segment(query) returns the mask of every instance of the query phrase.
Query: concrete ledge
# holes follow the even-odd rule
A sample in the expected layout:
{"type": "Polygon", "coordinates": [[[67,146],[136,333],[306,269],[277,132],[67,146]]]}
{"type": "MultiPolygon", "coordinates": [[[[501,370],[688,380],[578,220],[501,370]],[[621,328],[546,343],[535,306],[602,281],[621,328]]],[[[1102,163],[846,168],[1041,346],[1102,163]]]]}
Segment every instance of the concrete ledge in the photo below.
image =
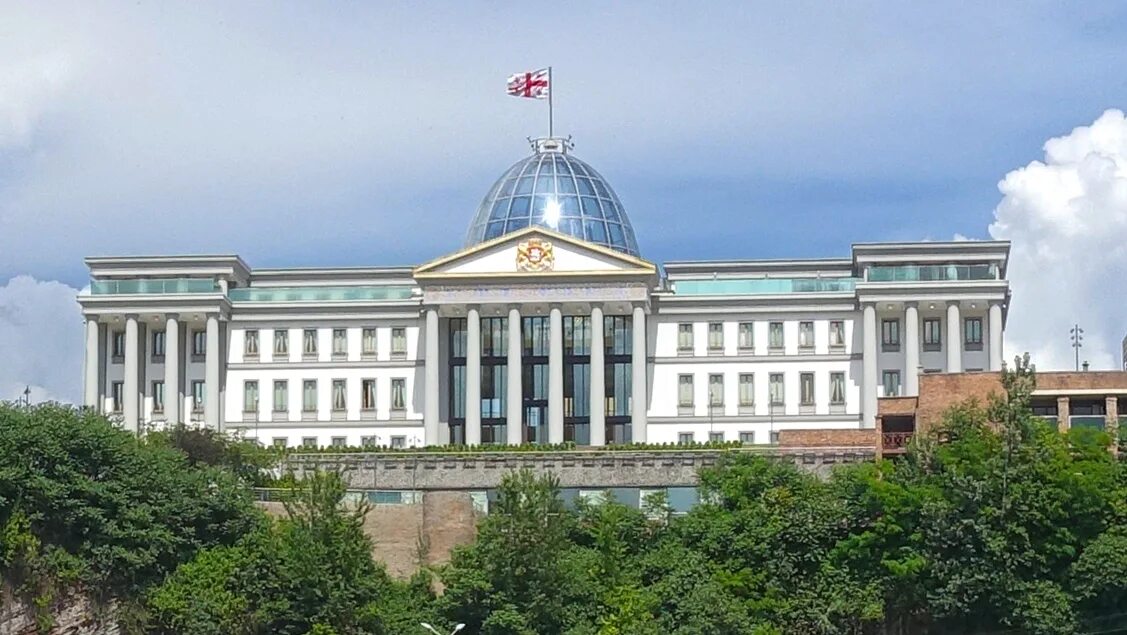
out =
{"type": "Polygon", "coordinates": [[[858,446],[840,447],[773,447],[760,449],[640,451],[609,451],[425,453],[392,453],[290,454],[283,467],[301,477],[312,471],[341,471],[349,488],[436,491],[492,489],[498,486],[506,473],[525,467],[539,473],[553,473],[559,478],[561,487],[589,488],[695,486],[699,481],[697,473],[700,468],[715,466],[725,455],[754,454],[795,464],[801,469],[825,476],[835,464],[869,461],[875,457],[875,448],[858,446]]]}

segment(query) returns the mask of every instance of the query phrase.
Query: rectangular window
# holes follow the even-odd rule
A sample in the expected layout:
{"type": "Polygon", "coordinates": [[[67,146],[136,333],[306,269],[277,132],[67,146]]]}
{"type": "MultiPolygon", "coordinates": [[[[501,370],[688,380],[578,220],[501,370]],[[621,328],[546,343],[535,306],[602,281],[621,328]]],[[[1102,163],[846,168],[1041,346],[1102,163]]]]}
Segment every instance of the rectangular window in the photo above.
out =
{"type": "Polygon", "coordinates": [[[882,383],[885,397],[894,397],[899,395],[900,379],[900,373],[896,370],[891,370],[887,371],[884,371],[882,377],[882,383]]]}
{"type": "Polygon", "coordinates": [[[708,347],[710,352],[722,352],[724,347],[724,342],[723,323],[709,323],[708,328],[708,347]]]}
{"type": "Polygon", "coordinates": [[[785,344],[784,335],[784,327],[783,322],[769,322],[769,350],[776,352],[781,352],[784,348],[785,344]]]}
{"type": "Polygon", "coordinates": [[[191,382],[192,402],[192,409],[193,413],[200,413],[204,411],[205,397],[205,382],[200,380],[195,380],[191,382]]]}
{"type": "Polygon", "coordinates": [[[405,378],[393,378],[391,381],[391,409],[397,411],[401,411],[405,410],[406,397],[405,396],[405,378]]]}
{"type": "Polygon", "coordinates": [[[317,449],[317,437],[302,437],[302,444],[303,448],[310,449],[317,449]]]}
{"type": "Polygon", "coordinates": [[[117,382],[113,382],[111,386],[112,400],[113,413],[121,413],[123,409],[123,397],[124,393],[123,389],[124,383],[119,381],[117,382]]]}
{"type": "Polygon", "coordinates": [[[334,358],[340,358],[347,357],[348,350],[347,337],[347,329],[333,329],[332,334],[332,354],[334,358]]]}
{"type": "Polygon", "coordinates": [[[392,449],[404,449],[406,446],[406,436],[391,436],[391,442],[390,444],[392,449]]]}
{"type": "Polygon", "coordinates": [[[407,345],[406,328],[402,327],[396,327],[392,329],[391,353],[393,357],[405,357],[407,352],[407,345]]]}
{"type": "Polygon", "coordinates": [[[966,318],[964,322],[964,342],[966,350],[982,350],[982,318],[972,317],[974,318],[966,318]]]}
{"type": "Polygon", "coordinates": [[[246,330],[244,338],[244,356],[253,358],[259,356],[259,330],[246,330]]]}
{"type": "Polygon", "coordinates": [[[375,356],[377,353],[377,332],[375,328],[364,328],[362,331],[362,355],[367,356],[375,356]]]}
{"type": "Polygon", "coordinates": [[[258,410],[259,402],[258,381],[254,380],[246,380],[244,386],[243,413],[256,413],[258,410]]]}
{"type": "Polygon", "coordinates": [[[331,437],[331,446],[334,448],[342,448],[346,447],[346,437],[336,436],[331,437]]]}
{"type": "Polygon", "coordinates": [[[693,375],[689,374],[681,374],[678,380],[678,405],[682,407],[692,407],[694,402],[694,388],[693,375]]]}
{"type": "Polygon", "coordinates": [[[800,374],[800,405],[805,406],[813,406],[815,403],[815,382],[814,373],[804,372],[800,374]]]}
{"type": "Polygon", "coordinates": [[[124,331],[114,331],[112,334],[112,342],[111,353],[113,360],[119,362],[124,358],[125,340],[125,335],[124,331]]]}
{"type": "Polygon", "coordinates": [[[754,407],[754,375],[750,373],[741,373],[739,376],[739,405],[743,407],[754,407]]]}
{"type": "Polygon", "coordinates": [[[303,380],[303,412],[316,412],[317,408],[317,380],[303,380]]]}
{"type": "Polygon", "coordinates": [[[288,411],[288,380],[275,380],[273,383],[273,412],[284,412],[288,411]]]}
{"type": "Polygon", "coordinates": [[[780,435],[779,431],[769,431],[769,443],[776,445],[779,443],[779,439],[780,435]]]}
{"type": "Polygon", "coordinates": [[[305,329],[303,332],[303,357],[316,357],[318,352],[317,331],[316,329],[305,329]]]}
{"type": "Polygon", "coordinates": [[[741,322],[738,326],[738,348],[743,351],[750,351],[754,350],[754,323],[750,322],[741,322]]]}
{"type": "Polygon", "coordinates": [[[739,432],[739,440],[741,444],[746,445],[751,445],[755,443],[755,436],[754,432],[749,431],[747,432],[739,432]]]}
{"type": "Polygon", "coordinates": [[[881,347],[883,352],[892,352],[899,351],[900,345],[900,321],[897,319],[883,319],[881,323],[882,333],[881,347]]]}
{"type": "Polygon", "coordinates": [[[942,337],[941,320],[937,318],[928,318],[923,320],[923,349],[926,351],[937,351],[941,350],[942,344],[942,337]]]}
{"type": "Polygon", "coordinates": [[[845,401],[845,372],[832,372],[830,375],[830,403],[833,405],[844,405],[845,401]]]}
{"type": "Polygon", "coordinates": [[[276,358],[288,356],[288,350],[289,334],[288,330],[280,329],[274,330],[274,349],[275,361],[279,361],[276,358]]]}
{"type": "Polygon", "coordinates": [[[153,381],[151,385],[152,387],[153,410],[154,414],[159,413],[163,413],[164,409],[164,381],[153,381]]]}
{"type": "Polygon", "coordinates": [[[288,444],[288,439],[285,437],[274,437],[272,440],[272,444],[275,449],[285,449],[288,444]]]}
{"type": "Polygon", "coordinates": [[[206,355],[206,330],[196,330],[192,332],[192,344],[191,353],[193,357],[202,358],[206,355]]]}
{"type": "Polygon", "coordinates": [[[166,332],[162,330],[160,331],[153,331],[152,336],[151,355],[154,362],[162,362],[165,356],[165,344],[166,332]]]}
{"type": "Polygon", "coordinates": [[[678,444],[685,445],[691,445],[694,441],[693,437],[693,433],[689,432],[682,432],[678,434],[678,444]]]}
{"type": "Polygon", "coordinates": [[[694,348],[693,341],[693,324],[689,323],[678,324],[678,353],[692,353],[694,348]]]}
{"type": "Polygon", "coordinates": [[[783,373],[771,373],[769,377],[769,393],[770,405],[775,406],[781,406],[785,404],[784,377],[783,373]]]}
{"type": "Polygon", "coordinates": [[[346,381],[343,379],[334,379],[331,384],[332,388],[332,409],[335,411],[343,411],[347,409],[346,381]]]}
{"type": "Polygon", "coordinates": [[[377,446],[376,436],[361,436],[361,446],[371,448],[377,446]]]}
{"type": "Polygon", "coordinates": [[[725,439],[724,438],[724,432],[709,432],[709,443],[723,443],[725,439]]]}
{"type": "Polygon", "coordinates": [[[362,410],[371,411],[376,408],[376,379],[364,379],[362,382],[362,402],[361,404],[362,410]]]}
{"type": "Polygon", "coordinates": [[[844,322],[839,320],[829,322],[829,345],[831,349],[835,349],[844,348],[845,344],[844,326],[844,322]]]}
{"type": "Polygon", "coordinates": [[[709,402],[711,406],[723,406],[724,402],[724,376],[721,374],[709,374],[709,402]]]}
{"type": "Polygon", "coordinates": [[[800,349],[813,349],[815,345],[814,323],[811,321],[804,321],[799,323],[799,345],[800,349]]]}

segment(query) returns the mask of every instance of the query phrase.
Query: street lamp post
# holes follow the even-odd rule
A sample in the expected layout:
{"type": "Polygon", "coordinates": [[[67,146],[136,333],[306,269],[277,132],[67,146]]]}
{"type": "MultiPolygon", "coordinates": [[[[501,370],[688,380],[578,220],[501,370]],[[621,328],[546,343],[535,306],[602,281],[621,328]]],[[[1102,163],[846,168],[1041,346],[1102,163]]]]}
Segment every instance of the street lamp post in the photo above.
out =
{"type": "Polygon", "coordinates": [[[1074,349],[1075,353],[1075,370],[1080,371],[1079,352],[1080,349],[1083,345],[1083,329],[1078,324],[1074,324],[1074,327],[1070,331],[1070,335],[1071,345],[1074,349]]]}
{"type": "MultiPolygon", "coordinates": [[[[423,622],[419,624],[425,629],[434,635],[442,635],[441,633],[428,623],[423,622]]],[[[465,627],[465,623],[458,623],[451,632],[450,635],[454,635],[460,631],[465,627]]]]}

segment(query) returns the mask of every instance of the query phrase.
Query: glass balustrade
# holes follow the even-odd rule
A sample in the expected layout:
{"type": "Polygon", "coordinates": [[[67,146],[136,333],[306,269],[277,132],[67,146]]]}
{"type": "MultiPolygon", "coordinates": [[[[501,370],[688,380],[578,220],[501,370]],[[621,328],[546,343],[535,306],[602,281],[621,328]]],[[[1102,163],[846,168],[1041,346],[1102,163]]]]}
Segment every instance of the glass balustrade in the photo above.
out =
{"type": "Polygon", "coordinates": [[[96,280],[91,282],[91,294],[96,295],[137,294],[174,294],[213,293],[218,291],[215,280],[207,279],[139,279],[117,280],[96,280]]]}
{"type": "Polygon", "coordinates": [[[407,286],[346,286],[344,287],[285,287],[239,288],[230,290],[229,297],[233,302],[330,302],[353,301],[392,300],[410,299],[412,295],[412,288],[407,286]]]}
{"type": "Polygon", "coordinates": [[[872,282],[909,282],[997,280],[997,266],[992,264],[981,264],[959,265],[874,265],[869,267],[867,281],[872,282]]]}
{"type": "Polygon", "coordinates": [[[849,277],[840,278],[772,278],[697,280],[682,280],[674,283],[674,292],[678,295],[745,295],[807,293],[852,293],[858,279],[849,277]]]}

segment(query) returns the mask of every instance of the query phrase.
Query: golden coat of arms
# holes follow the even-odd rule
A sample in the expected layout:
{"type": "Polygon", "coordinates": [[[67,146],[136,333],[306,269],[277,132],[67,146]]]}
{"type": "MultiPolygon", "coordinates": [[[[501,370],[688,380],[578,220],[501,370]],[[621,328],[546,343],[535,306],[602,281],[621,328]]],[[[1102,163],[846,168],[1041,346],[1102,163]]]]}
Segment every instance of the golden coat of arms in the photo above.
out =
{"type": "Polygon", "coordinates": [[[519,243],[517,247],[517,253],[516,264],[519,271],[535,272],[548,271],[552,270],[554,266],[554,257],[551,242],[533,238],[527,241],[519,243]]]}

